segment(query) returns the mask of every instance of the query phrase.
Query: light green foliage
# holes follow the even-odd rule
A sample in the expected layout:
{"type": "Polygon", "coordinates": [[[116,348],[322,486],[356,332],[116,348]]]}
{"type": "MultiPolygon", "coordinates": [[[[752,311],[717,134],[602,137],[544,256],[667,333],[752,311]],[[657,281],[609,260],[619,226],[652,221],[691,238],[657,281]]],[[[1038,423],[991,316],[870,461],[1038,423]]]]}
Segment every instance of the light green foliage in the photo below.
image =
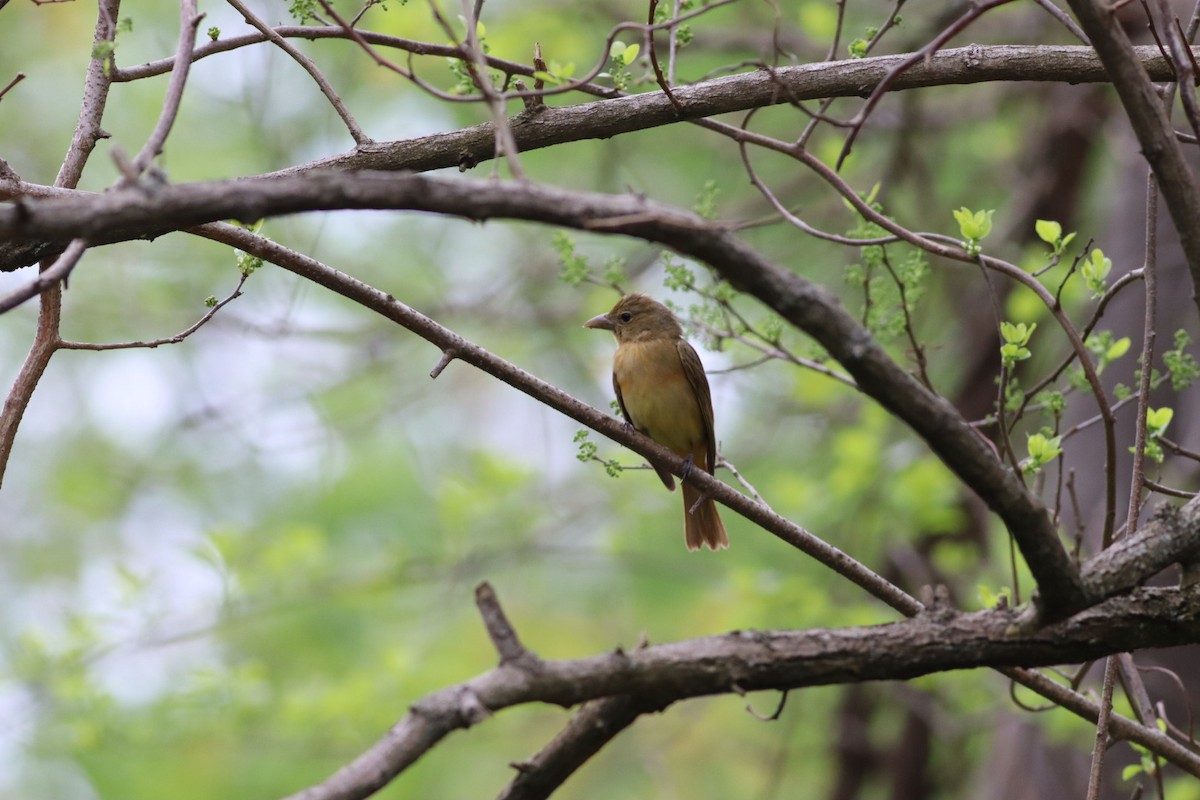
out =
{"type": "Polygon", "coordinates": [[[1062,453],[1062,436],[1055,436],[1049,429],[1045,429],[1041,432],[1033,434],[1027,436],[1027,447],[1028,457],[1022,465],[1023,470],[1029,474],[1036,473],[1062,453]]]}
{"type": "Polygon", "coordinates": [[[1190,387],[1200,376],[1200,367],[1194,358],[1186,349],[1191,343],[1191,338],[1185,329],[1178,329],[1174,336],[1174,348],[1163,353],[1163,362],[1169,371],[1172,388],[1176,391],[1181,391],[1190,387]]]}
{"type": "Polygon", "coordinates": [[[773,315],[769,315],[763,319],[758,324],[758,329],[767,341],[778,344],[785,329],[785,324],[783,320],[777,316],[773,315]]]}
{"type": "Polygon", "coordinates": [[[1066,399],[1064,395],[1061,391],[1052,389],[1046,389],[1037,393],[1034,398],[1034,403],[1044,408],[1045,412],[1055,419],[1061,417],[1066,407],[1066,399]]]}
{"type": "MultiPolygon", "coordinates": [[[[1131,742],[1130,745],[1139,757],[1138,763],[1125,766],[1122,771],[1121,776],[1122,780],[1129,781],[1141,775],[1153,778],[1158,774],[1158,765],[1157,760],[1153,754],[1143,746],[1131,742]]],[[[1160,718],[1156,718],[1155,722],[1159,732],[1167,733],[1167,724],[1160,718]]]]}
{"type": "MultiPolygon", "coordinates": [[[[450,88],[450,93],[464,96],[476,94],[480,91],[475,78],[472,74],[473,67],[466,59],[447,57],[446,63],[456,83],[450,88]]],[[[482,21],[477,21],[475,33],[481,50],[485,55],[491,53],[491,48],[486,38],[487,30],[482,21]]],[[[493,89],[499,89],[505,79],[503,73],[496,69],[488,68],[485,76],[481,76],[480,80],[487,79],[493,89]]],[[[467,41],[467,19],[458,14],[459,27],[463,30],[460,40],[452,41],[452,44],[465,46],[467,41]]]]}
{"type": "Polygon", "coordinates": [[[303,25],[318,20],[319,3],[315,0],[289,0],[289,15],[299,24],[303,25]]]}
{"type": "Polygon", "coordinates": [[[604,459],[599,456],[597,445],[589,439],[590,433],[587,429],[578,430],[573,439],[578,449],[576,457],[579,461],[586,463],[594,461],[599,462],[610,477],[618,477],[624,468],[616,459],[604,459]]]}
{"type": "Polygon", "coordinates": [[[628,282],[628,276],[625,268],[626,264],[626,259],[620,256],[612,256],[605,261],[603,270],[601,274],[601,278],[603,282],[609,285],[617,287],[624,285],[628,282]]]}
{"type": "Polygon", "coordinates": [[[1116,338],[1110,330],[1095,331],[1087,338],[1085,345],[1095,359],[1097,373],[1101,372],[1113,362],[1125,355],[1130,350],[1131,342],[1129,337],[1116,338]]]}
{"type": "Polygon", "coordinates": [[[1030,358],[1032,354],[1027,346],[1033,333],[1037,327],[1037,323],[1013,323],[1005,321],[1000,323],[1000,331],[1002,339],[1002,344],[1000,350],[1002,360],[1006,367],[1010,369],[1018,362],[1030,358]]]}
{"type": "Polygon", "coordinates": [[[217,41],[220,36],[220,29],[215,26],[210,26],[206,32],[211,41],[217,41]]]}
{"type": "Polygon", "coordinates": [[[262,258],[243,251],[239,249],[235,249],[234,251],[237,268],[242,275],[247,277],[263,266],[263,260],[262,258]]]}
{"type": "Polygon", "coordinates": [[[636,43],[626,45],[625,43],[618,41],[614,41],[610,48],[609,56],[612,61],[617,62],[627,67],[633,64],[637,57],[641,47],[636,43]]]}
{"type": "Polygon", "coordinates": [[[551,235],[551,242],[558,256],[561,267],[559,278],[570,286],[578,286],[587,280],[590,274],[590,266],[586,257],[577,253],[575,240],[564,231],[558,230],[551,235]]]}
{"type": "Polygon", "coordinates": [[[1048,220],[1036,220],[1035,225],[1035,230],[1040,239],[1050,245],[1053,256],[1058,257],[1064,254],[1065,249],[1076,236],[1075,232],[1063,235],[1061,224],[1057,222],[1048,220]]]}
{"type": "Polygon", "coordinates": [[[631,79],[629,68],[635,61],[641,47],[636,43],[627,45],[619,41],[614,41],[610,47],[609,56],[609,62],[612,66],[610,71],[601,73],[597,76],[611,79],[615,88],[623,92],[628,88],[631,79]]]}
{"type": "Polygon", "coordinates": [[[717,219],[716,202],[720,192],[719,186],[716,180],[708,179],[704,184],[693,206],[694,211],[700,216],[709,220],[717,219]]]}
{"type": "Polygon", "coordinates": [[[982,608],[996,608],[1009,605],[1012,597],[1012,591],[1010,587],[1005,586],[998,589],[994,589],[984,584],[977,585],[977,597],[982,608]]]}
{"type": "Polygon", "coordinates": [[[851,58],[864,58],[868,53],[868,47],[871,41],[879,32],[878,28],[874,27],[865,27],[863,36],[857,37],[850,42],[848,46],[848,53],[851,58]]]}
{"type": "Polygon", "coordinates": [[[1086,287],[1092,292],[1095,298],[1101,297],[1107,290],[1107,277],[1113,265],[1111,259],[1107,258],[1100,249],[1096,248],[1092,250],[1081,266],[1081,273],[1084,279],[1086,287]]]}
{"type": "MultiPolygon", "coordinates": [[[[690,24],[683,23],[675,27],[677,44],[680,47],[684,47],[691,43],[694,37],[694,32],[690,24]]],[[[656,9],[654,23],[659,24],[667,22],[671,17],[673,6],[673,2],[660,2],[656,9]]],[[[695,9],[697,0],[683,0],[679,5],[680,14],[684,15],[695,9]]]]}
{"type": "Polygon", "coordinates": [[[535,70],[534,77],[551,85],[560,85],[568,83],[573,77],[576,70],[576,66],[574,62],[560,62],[551,60],[547,65],[548,70],[535,70]]]}
{"type": "Polygon", "coordinates": [[[559,279],[568,285],[576,287],[586,282],[601,284],[619,288],[629,282],[625,269],[627,259],[618,255],[612,255],[606,259],[598,277],[593,271],[589,258],[578,251],[575,239],[564,231],[558,230],[551,235],[551,244],[557,255],[560,265],[559,279]]]}
{"type": "Polygon", "coordinates": [[[807,0],[799,4],[797,11],[797,20],[802,30],[809,36],[819,39],[831,38],[836,31],[838,22],[836,8],[818,0],[807,0]]]}
{"type": "MultiPolygon", "coordinates": [[[[837,575],[723,508],[733,548],[718,555],[683,552],[681,500],[633,455],[458,360],[430,381],[438,350],[401,327],[296,276],[236,253],[235,266],[255,277],[198,337],[151,351],[59,354],[35,396],[0,498],[4,554],[0,598],[13,612],[0,621],[0,683],[19,700],[5,747],[17,769],[0,787],[18,797],[173,798],[284,797],[328,776],[356,756],[425,694],[493,669],[497,659],[471,603],[475,584],[490,580],[525,644],[543,658],[579,658],[634,647],[732,631],[888,623],[898,616],[837,575]],[[64,791],[38,790],[54,776],[70,776],[64,791]]],[[[612,335],[579,327],[613,304],[612,285],[675,297],[682,318],[779,345],[840,370],[819,344],[694,262],[623,237],[394,212],[297,215],[272,221],[272,236],[366,282],[598,408],[611,408],[612,335]]],[[[994,605],[1010,584],[1000,527],[975,532],[959,482],[913,433],[856,390],[809,370],[689,326],[710,374],[720,449],[774,508],[878,571],[900,570],[904,587],[943,581],[965,606],[977,593],[994,605]]],[[[772,222],[732,143],[687,123],[520,152],[529,181],[613,194],[631,192],[739,226],[732,235],[834,293],[911,369],[905,314],[928,353],[932,382],[953,399],[966,376],[959,350],[993,323],[978,269],[927,261],[904,242],[845,248],[772,222]]],[[[829,796],[838,778],[828,735],[844,716],[846,688],[795,690],[780,720],[766,725],[744,711],[772,712],[778,695],[724,696],[683,702],[623,733],[557,793],[568,800],[829,796]]],[[[863,199],[915,230],[944,230],[957,197],[993,208],[1045,105],[1005,100],[1004,114],[962,116],[1008,88],[982,84],[898,96],[881,106],[840,174],[853,186],[873,186],[863,199]],[[903,143],[888,138],[900,128],[921,132],[903,143]]],[[[172,183],[262,173],[352,147],[308,76],[268,43],[219,54],[197,65],[166,152],[172,183]],[[251,76],[233,92],[220,75],[251,76]]],[[[142,340],[183,330],[234,287],[229,249],[192,236],[92,248],[67,293],[63,336],[86,341],[142,340]]],[[[3,98],[2,152],[25,180],[52,180],[75,122],[83,43],[96,5],[10,3],[0,63],[29,77],[3,98]]],[[[891,753],[917,700],[934,702],[930,798],[968,797],[992,752],[990,713],[1011,710],[1003,678],[978,670],[853,688],[873,704],[866,743],[891,753]]],[[[497,57],[531,65],[534,41],[547,53],[546,85],[562,86],[601,61],[635,90],[654,83],[631,30],[622,51],[605,52],[614,17],[588,4],[485,3],[484,47],[497,57]]],[[[514,774],[507,765],[549,742],[572,712],[534,706],[504,711],[438,745],[379,797],[493,797],[514,774]]],[[[686,85],[762,59],[758,46],[778,23],[798,62],[824,60],[838,5],[805,0],[792,5],[734,4],[680,26],[677,81],[686,85]]],[[[483,103],[445,103],[374,63],[354,44],[299,40],[378,143],[473,126],[490,119],[483,103]]],[[[156,122],[166,77],[115,86],[83,188],[101,192],[115,173],[107,148],[134,153],[156,122]]],[[[871,239],[887,232],[845,212],[827,185],[780,155],[750,150],[758,171],[787,207],[813,225],[871,239]]],[[[135,30],[120,33],[119,63],[128,66],[172,56],[178,7],[141,2],[135,30]]],[[[1033,359],[1018,371],[1029,386],[1065,355],[1062,338],[1032,292],[1016,287],[1000,316],[1043,326],[1033,359]]],[[[451,39],[422,4],[406,15],[366,15],[362,27],[441,45],[451,39]]],[[[479,95],[462,61],[414,55],[416,74],[442,92],[479,95]]],[[[1090,404],[1061,383],[1040,394],[1012,438],[1090,404]]],[[[5,315],[0,340],[12,380],[37,319],[34,303],[5,315]]],[[[843,37],[862,54],[887,8],[849,3],[843,37]]],[[[785,103],[754,116],[752,130],[792,140],[809,118],[785,103]]],[[[1089,749],[1095,728],[1061,713],[1021,717],[1070,741],[1089,749]]],[[[1185,333],[1158,364],[1173,383],[1197,377],[1185,333]]],[[[809,151],[832,162],[846,132],[821,125],[809,151]]],[[[1085,278],[1066,286],[1063,305],[1078,323],[1085,278]]],[[[574,91],[545,99],[557,107],[596,101],[574,91]]],[[[502,159],[467,174],[507,178],[502,159]]],[[[860,794],[886,797],[891,787],[872,777],[860,794]]],[[[658,30],[657,55],[666,70],[668,31],[658,30]]],[[[311,24],[312,3],[294,3],[291,12],[311,24]]],[[[1020,383],[1010,379],[1005,404],[1020,402],[1020,383]]],[[[404,66],[408,54],[381,46],[379,52],[404,66]]],[[[1062,444],[1046,430],[1042,458],[1062,444]]],[[[843,119],[853,106],[840,100],[828,113],[843,119]]],[[[1121,327],[1103,346],[1105,356],[1128,331],[1121,327]]],[[[519,99],[503,110],[524,125],[519,99]]],[[[1079,230],[1104,230],[1080,213],[1079,230]]],[[[459,4],[438,5],[452,22],[459,4]]]]}
{"type": "Polygon", "coordinates": [[[687,291],[696,287],[696,277],[690,266],[668,253],[663,253],[662,262],[666,275],[663,286],[674,291],[687,291]]]}
{"type": "Polygon", "coordinates": [[[952,213],[958,223],[961,235],[963,239],[962,244],[965,250],[972,256],[978,255],[981,251],[981,241],[991,233],[994,210],[981,211],[972,211],[964,206],[952,213]]]}
{"type": "MultiPolygon", "coordinates": [[[[1161,464],[1165,457],[1162,445],[1160,441],[1173,417],[1174,413],[1173,409],[1169,407],[1163,407],[1156,409],[1148,408],[1146,415],[1146,437],[1144,450],[1146,457],[1151,459],[1161,464]]],[[[1130,452],[1135,452],[1135,447],[1129,447],[1130,452]]]]}
{"type": "MultiPolygon", "coordinates": [[[[882,341],[888,342],[902,335],[909,318],[916,311],[925,291],[929,267],[923,251],[901,244],[888,245],[865,245],[859,249],[860,260],[846,265],[844,276],[847,284],[861,289],[863,300],[863,323],[882,341]],[[895,253],[903,254],[899,261],[895,260],[895,253]]],[[[847,232],[847,236],[858,239],[873,239],[886,237],[888,233],[880,226],[859,215],[855,227],[847,232]]],[[[881,185],[875,184],[870,191],[861,198],[874,209],[882,213],[882,206],[876,199],[881,185]]],[[[853,210],[853,206],[843,200],[844,205],[853,210]]]]}

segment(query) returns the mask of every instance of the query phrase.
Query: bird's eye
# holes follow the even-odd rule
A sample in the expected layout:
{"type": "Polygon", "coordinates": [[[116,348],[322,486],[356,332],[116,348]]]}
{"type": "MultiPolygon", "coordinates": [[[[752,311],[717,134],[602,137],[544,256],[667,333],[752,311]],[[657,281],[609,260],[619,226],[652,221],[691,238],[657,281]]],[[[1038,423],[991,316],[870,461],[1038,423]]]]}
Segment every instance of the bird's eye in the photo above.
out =
{"type": "Polygon", "coordinates": [[[621,321],[626,323],[630,322],[633,316],[631,312],[626,311],[626,312],[621,313],[619,317],[621,321]]]}

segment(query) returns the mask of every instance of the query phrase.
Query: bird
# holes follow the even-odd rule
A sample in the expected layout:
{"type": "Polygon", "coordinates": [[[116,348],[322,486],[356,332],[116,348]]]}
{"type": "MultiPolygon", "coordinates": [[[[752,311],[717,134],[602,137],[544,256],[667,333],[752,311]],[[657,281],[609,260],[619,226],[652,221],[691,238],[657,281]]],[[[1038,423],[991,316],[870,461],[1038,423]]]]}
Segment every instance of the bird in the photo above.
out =
{"type": "MultiPolygon", "coordinates": [[[[613,386],[619,406],[626,423],[687,460],[682,491],[685,514],[685,539],[688,550],[699,550],[703,545],[713,550],[728,548],[728,536],[713,500],[686,482],[688,470],[695,465],[712,475],[715,465],[716,443],[710,390],[701,360],[691,345],[683,338],[683,329],[669,308],[646,294],[634,293],[623,295],[609,312],[589,319],[583,327],[612,331],[617,343],[613,364],[613,386]]],[[[672,473],[654,466],[667,489],[674,491],[675,483],[672,473]]]]}

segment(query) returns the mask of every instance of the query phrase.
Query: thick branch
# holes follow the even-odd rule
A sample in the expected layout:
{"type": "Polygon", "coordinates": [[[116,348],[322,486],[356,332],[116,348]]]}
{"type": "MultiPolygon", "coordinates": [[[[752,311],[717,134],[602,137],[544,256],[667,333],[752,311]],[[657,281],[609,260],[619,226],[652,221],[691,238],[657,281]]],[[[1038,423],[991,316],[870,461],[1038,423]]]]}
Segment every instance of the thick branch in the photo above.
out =
{"type": "MultiPolygon", "coordinates": [[[[866,96],[906,56],[898,55],[799,65],[724,77],[671,89],[681,108],[677,110],[665,93],[658,91],[563,107],[547,107],[535,114],[517,115],[510,126],[517,145],[523,152],[566,142],[607,138],[629,132],[763,106],[830,97],[866,96]]],[[[893,82],[893,90],[998,81],[1031,81],[1075,83],[1103,82],[1108,79],[1093,49],[1079,46],[973,46],[944,50],[904,72],[893,82]]],[[[451,132],[375,145],[280,171],[280,175],[325,168],[427,171],[447,167],[469,167],[493,158],[495,131],[490,122],[451,132]]],[[[1156,47],[1136,48],[1136,58],[1158,80],[1169,80],[1173,73],[1156,47]]]]}
{"type": "MultiPolygon", "coordinates": [[[[1200,590],[1142,589],[1035,632],[1022,633],[1013,610],[993,610],[966,614],[928,615],[874,627],[783,632],[745,631],[575,660],[543,661],[528,665],[505,664],[470,681],[427,695],[373,747],[326,782],[295,795],[292,800],[326,800],[364,797],[386,784],[454,730],[470,727],[503,708],[534,702],[571,706],[599,698],[626,695],[660,707],[688,697],[879,680],[899,680],[942,671],[990,666],[1039,666],[1088,660],[1132,649],[1181,645],[1200,641],[1200,590]]],[[[1173,762],[1200,777],[1200,756],[1173,748],[1173,762]]]]}
{"type": "Polygon", "coordinates": [[[605,745],[633,723],[640,715],[662,711],[665,705],[627,695],[621,695],[592,701],[584,705],[549,743],[531,759],[512,765],[518,773],[498,796],[496,800],[539,800],[547,797],[605,745]]]}
{"type": "Polygon", "coordinates": [[[656,242],[712,265],[736,287],[754,295],[822,345],[851,373],[861,390],[901,419],[928,442],[933,451],[1007,523],[1037,580],[1044,608],[1051,616],[1069,613],[1087,604],[1077,570],[1069,560],[1046,509],[994,455],[986,443],[943,398],[928,390],[895,363],[866,330],[846,312],[833,294],[770,261],[728,233],[696,215],[638,197],[575,192],[552,187],[374,172],[364,173],[321,172],[295,177],[177,185],[65,199],[28,200],[18,208],[0,209],[0,238],[35,240],[81,236],[93,243],[155,235],[205,222],[229,218],[250,219],[313,210],[380,208],[422,210],[472,219],[511,218],[635,237],[656,242]]]}
{"type": "Polygon", "coordinates": [[[1165,506],[1133,536],[1121,539],[1086,562],[1081,571],[1089,595],[1096,600],[1116,595],[1142,583],[1158,572],[1175,563],[1187,563],[1200,557],[1200,497],[1191,500],[1180,508],[1165,506]]]}

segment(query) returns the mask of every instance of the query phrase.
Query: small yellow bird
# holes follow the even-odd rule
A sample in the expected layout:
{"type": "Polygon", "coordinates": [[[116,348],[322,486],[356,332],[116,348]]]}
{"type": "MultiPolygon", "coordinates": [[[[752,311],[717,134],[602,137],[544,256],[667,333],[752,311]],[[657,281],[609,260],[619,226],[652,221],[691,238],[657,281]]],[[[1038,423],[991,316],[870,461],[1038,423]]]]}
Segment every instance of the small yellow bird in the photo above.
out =
{"type": "MultiPolygon", "coordinates": [[[[702,364],[696,352],[682,337],[682,327],[668,308],[645,294],[633,293],[622,297],[610,311],[587,321],[583,327],[613,331],[618,344],[613,363],[613,385],[624,419],[636,429],[710,474],[714,471],[716,449],[710,390],[702,364]]],[[[688,550],[698,550],[703,545],[715,550],[728,547],[728,537],[713,500],[706,498],[693,510],[702,493],[684,481],[685,536],[688,550]]],[[[655,467],[667,489],[674,491],[675,483],[672,474],[655,467]]]]}

